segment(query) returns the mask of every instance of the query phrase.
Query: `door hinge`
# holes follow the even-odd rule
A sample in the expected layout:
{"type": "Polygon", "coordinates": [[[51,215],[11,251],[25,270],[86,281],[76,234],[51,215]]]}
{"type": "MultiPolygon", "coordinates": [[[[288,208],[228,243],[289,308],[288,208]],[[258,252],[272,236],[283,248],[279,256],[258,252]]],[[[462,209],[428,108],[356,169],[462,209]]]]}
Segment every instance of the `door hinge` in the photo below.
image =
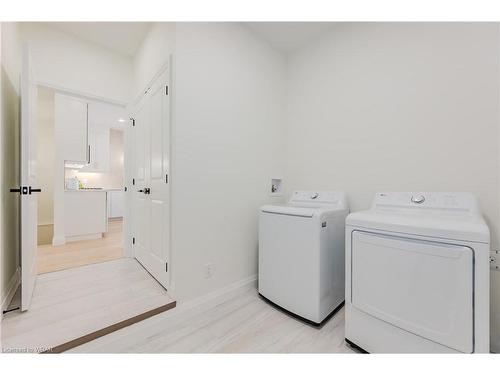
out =
{"type": "Polygon", "coordinates": [[[132,184],[135,185],[135,178],[132,179],[132,184]]]}
{"type": "Polygon", "coordinates": [[[168,183],[168,174],[166,174],[165,181],[167,185],[168,183]]]}
{"type": "Polygon", "coordinates": [[[166,262],[165,267],[165,272],[168,272],[168,262],[166,262]]]}
{"type": "Polygon", "coordinates": [[[135,126],[135,119],[134,118],[130,118],[130,119],[132,122],[132,126],[135,126]]]}
{"type": "Polygon", "coordinates": [[[169,87],[167,84],[165,87],[165,95],[169,95],[169,87]]]}
{"type": "Polygon", "coordinates": [[[135,245],[135,237],[133,237],[132,240],[132,244],[135,245]]]}

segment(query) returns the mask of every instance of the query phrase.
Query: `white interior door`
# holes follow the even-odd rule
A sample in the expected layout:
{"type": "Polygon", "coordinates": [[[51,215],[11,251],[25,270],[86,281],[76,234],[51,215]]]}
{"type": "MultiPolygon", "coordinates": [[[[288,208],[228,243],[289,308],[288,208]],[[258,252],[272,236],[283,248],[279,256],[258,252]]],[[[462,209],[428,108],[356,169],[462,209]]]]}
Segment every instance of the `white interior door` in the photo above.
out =
{"type": "Polygon", "coordinates": [[[169,284],[170,224],[169,156],[170,132],[170,110],[168,90],[168,69],[151,86],[136,108],[134,132],[135,164],[134,173],[135,183],[133,192],[134,220],[134,233],[135,241],[134,252],[137,259],[166,289],[169,284]]]}
{"type": "Polygon", "coordinates": [[[37,131],[36,116],[37,88],[33,76],[29,48],[25,47],[23,53],[23,61],[21,77],[21,127],[20,136],[21,140],[20,144],[21,160],[20,166],[21,170],[21,239],[21,309],[24,311],[29,308],[36,280],[37,234],[37,188],[37,167],[36,163],[37,147],[37,131]]]}

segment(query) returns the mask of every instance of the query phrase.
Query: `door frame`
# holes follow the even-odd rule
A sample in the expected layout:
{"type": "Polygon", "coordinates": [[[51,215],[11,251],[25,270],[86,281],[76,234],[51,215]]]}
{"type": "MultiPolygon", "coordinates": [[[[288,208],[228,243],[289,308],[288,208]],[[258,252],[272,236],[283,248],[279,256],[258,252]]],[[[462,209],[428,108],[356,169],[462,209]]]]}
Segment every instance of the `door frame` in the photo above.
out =
{"type": "Polygon", "coordinates": [[[174,97],[172,93],[174,84],[172,71],[173,69],[173,55],[170,53],[168,61],[164,62],[159,69],[141,90],[127,107],[130,119],[129,125],[125,127],[124,139],[125,147],[124,172],[125,185],[127,189],[125,193],[124,236],[124,256],[135,258],[135,253],[133,244],[134,230],[134,218],[132,214],[134,185],[133,186],[134,172],[134,157],[135,151],[133,139],[133,120],[135,113],[135,108],[151,86],[153,85],[158,78],[168,70],[170,107],[169,116],[169,148],[170,152],[169,159],[169,185],[170,183],[169,198],[170,203],[169,210],[169,228],[170,236],[168,241],[169,247],[169,273],[168,277],[169,291],[175,291],[173,279],[173,274],[175,267],[173,265],[172,234],[172,211],[171,207],[172,197],[172,178],[173,174],[172,139],[172,130],[174,122],[173,109],[174,97]]]}

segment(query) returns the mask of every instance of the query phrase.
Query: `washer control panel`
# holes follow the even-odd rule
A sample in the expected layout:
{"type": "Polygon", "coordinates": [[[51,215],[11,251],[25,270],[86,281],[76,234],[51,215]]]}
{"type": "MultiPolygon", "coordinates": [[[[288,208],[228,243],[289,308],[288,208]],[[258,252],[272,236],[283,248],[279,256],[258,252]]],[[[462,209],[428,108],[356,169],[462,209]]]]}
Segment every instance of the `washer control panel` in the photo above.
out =
{"type": "Polygon", "coordinates": [[[331,191],[294,191],[290,199],[289,204],[294,206],[301,205],[336,205],[341,207],[346,206],[347,208],[347,202],[346,198],[345,193],[341,192],[331,191]]]}

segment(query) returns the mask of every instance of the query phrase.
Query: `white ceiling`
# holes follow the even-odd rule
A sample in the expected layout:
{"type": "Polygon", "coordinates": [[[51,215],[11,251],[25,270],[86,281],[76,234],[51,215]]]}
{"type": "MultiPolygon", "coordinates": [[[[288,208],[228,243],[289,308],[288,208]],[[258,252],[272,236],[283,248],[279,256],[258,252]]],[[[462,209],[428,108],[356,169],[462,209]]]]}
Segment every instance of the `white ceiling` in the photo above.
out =
{"type": "Polygon", "coordinates": [[[246,25],[261,37],[274,47],[283,52],[291,52],[299,48],[311,40],[317,37],[322,33],[332,27],[335,24],[331,22],[247,22],[246,25]]]}
{"type": "Polygon", "coordinates": [[[144,39],[151,25],[149,22],[50,22],[49,25],[68,33],[72,34],[90,42],[92,42],[120,53],[130,56],[134,55],[141,43],[144,39]]]}
{"type": "MultiPolygon", "coordinates": [[[[151,25],[151,22],[49,22],[48,24],[62,31],[67,32],[83,39],[100,45],[120,53],[132,56],[136,53],[141,43],[144,39],[151,25]]],[[[292,52],[318,36],[333,26],[333,22],[246,22],[245,25],[261,38],[265,40],[273,47],[283,52],[292,52]]]]}

